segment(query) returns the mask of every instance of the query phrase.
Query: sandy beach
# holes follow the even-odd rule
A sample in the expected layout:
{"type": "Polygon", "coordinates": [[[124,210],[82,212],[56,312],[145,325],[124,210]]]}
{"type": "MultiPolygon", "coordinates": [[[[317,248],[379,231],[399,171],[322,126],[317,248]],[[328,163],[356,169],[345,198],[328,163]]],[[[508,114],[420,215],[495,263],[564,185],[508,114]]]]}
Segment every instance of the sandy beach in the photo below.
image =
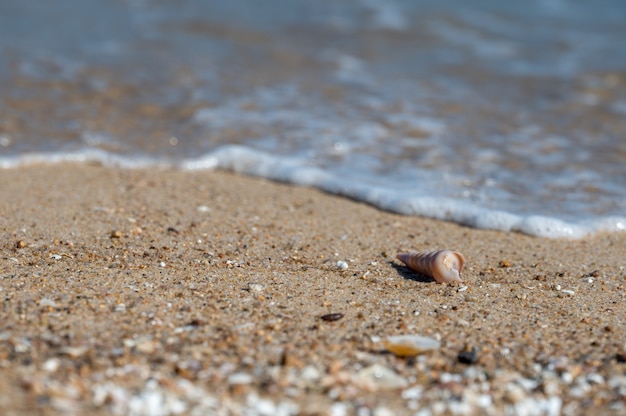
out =
{"type": "Polygon", "coordinates": [[[222,414],[275,415],[508,414],[623,414],[626,410],[626,233],[598,235],[580,240],[553,240],[468,228],[450,223],[386,213],[366,205],[316,191],[223,172],[194,172],[108,169],[97,165],[31,166],[0,172],[0,294],[2,298],[0,329],[0,413],[7,415],[46,414],[222,414]],[[467,261],[462,285],[441,285],[408,270],[394,256],[400,251],[450,248],[463,253],[467,261]],[[440,341],[439,349],[414,357],[398,357],[384,348],[387,336],[416,334],[440,341]]]}

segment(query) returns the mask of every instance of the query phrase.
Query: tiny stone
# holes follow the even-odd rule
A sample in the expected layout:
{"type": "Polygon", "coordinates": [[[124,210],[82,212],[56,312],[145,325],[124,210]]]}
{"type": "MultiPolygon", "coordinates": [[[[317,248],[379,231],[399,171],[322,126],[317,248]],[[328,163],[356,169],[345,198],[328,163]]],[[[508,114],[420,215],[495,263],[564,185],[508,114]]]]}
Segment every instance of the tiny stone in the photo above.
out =
{"type": "Polygon", "coordinates": [[[394,412],[389,409],[385,407],[379,406],[374,409],[372,413],[372,416],[394,416],[396,412],[394,412]]]}
{"type": "Polygon", "coordinates": [[[329,313],[331,314],[326,314],[320,317],[322,320],[327,321],[336,321],[344,317],[344,314],[340,313],[329,313]]]}
{"type": "Polygon", "coordinates": [[[300,377],[304,380],[312,382],[319,380],[321,377],[321,373],[314,367],[309,365],[304,368],[301,373],[300,377]]]}
{"type": "Polygon", "coordinates": [[[402,391],[401,396],[404,400],[419,400],[421,397],[423,393],[423,387],[421,386],[415,386],[402,391]]]}
{"type": "Polygon", "coordinates": [[[122,232],[118,230],[113,230],[110,235],[110,238],[121,238],[122,236],[122,232]]]}
{"type": "Polygon", "coordinates": [[[343,270],[348,270],[349,267],[347,263],[343,261],[337,261],[336,266],[338,269],[343,270]]]}
{"type": "Polygon", "coordinates": [[[19,249],[21,248],[25,248],[27,245],[26,241],[20,240],[16,242],[15,247],[19,249]]]}
{"type": "Polygon", "coordinates": [[[141,353],[148,354],[152,354],[155,350],[156,345],[155,344],[152,340],[143,340],[136,344],[136,350],[141,353]]]}
{"type": "Polygon", "coordinates": [[[265,286],[261,284],[257,283],[249,283],[248,286],[248,290],[251,292],[262,292],[265,288],[265,286]]]}
{"type": "Polygon", "coordinates": [[[72,358],[77,358],[82,356],[90,349],[87,347],[73,347],[67,346],[69,347],[63,347],[60,352],[72,358]]]}
{"type": "Polygon", "coordinates": [[[504,396],[505,400],[511,403],[518,403],[526,397],[526,392],[519,386],[513,383],[510,383],[505,386],[505,392],[504,396]]]}
{"type": "Polygon", "coordinates": [[[587,381],[593,384],[598,384],[598,385],[606,383],[605,382],[605,380],[603,376],[597,373],[592,373],[587,376],[587,381]]]}
{"type": "Polygon", "coordinates": [[[241,373],[236,373],[232,374],[228,377],[228,381],[227,381],[229,385],[240,385],[251,384],[253,381],[253,377],[249,374],[239,372],[241,373]]]}
{"type": "Polygon", "coordinates": [[[476,348],[471,348],[470,350],[466,350],[459,352],[457,358],[460,363],[467,364],[475,364],[478,360],[478,356],[476,348]]]}
{"type": "Polygon", "coordinates": [[[43,307],[47,307],[58,308],[58,305],[52,299],[45,297],[41,299],[39,303],[39,306],[43,307]]]}
{"type": "Polygon", "coordinates": [[[44,362],[42,367],[46,372],[50,372],[50,373],[54,372],[59,368],[61,361],[57,358],[51,358],[44,362]]]}

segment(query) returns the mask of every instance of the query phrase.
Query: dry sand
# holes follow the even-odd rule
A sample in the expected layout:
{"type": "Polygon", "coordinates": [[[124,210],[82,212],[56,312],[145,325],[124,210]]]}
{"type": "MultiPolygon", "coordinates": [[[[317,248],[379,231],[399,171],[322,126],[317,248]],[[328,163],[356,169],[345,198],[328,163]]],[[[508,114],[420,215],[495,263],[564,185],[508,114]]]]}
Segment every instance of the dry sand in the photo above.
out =
{"type": "Polygon", "coordinates": [[[0,329],[0,413],[5,415],[42,414],[318,414],[501,414],[505,411],[522,414],[616,414],[626,412],[626,233],[603,235],[577,241],[540,239],[517,234],[471,229],[453,224],[386,213],[360,203],[306,189],[221,172],[131,171],[89,166],[64,165],[0,171],[0,294],[2,298],[0,329]],[[465,286],[440,285],[407,270],[394,258],[397,251],[452,248],[466,255],[465,286]],[[441,340],[441,349],[413,358],[396,357],[383,348],[385,336],[413,333],[441,340]],[[328,322],[319,317],[333,312],[344,316],[328,322]],[[347,262],[347,271],[337,267],[337,261],[347,262]]]}

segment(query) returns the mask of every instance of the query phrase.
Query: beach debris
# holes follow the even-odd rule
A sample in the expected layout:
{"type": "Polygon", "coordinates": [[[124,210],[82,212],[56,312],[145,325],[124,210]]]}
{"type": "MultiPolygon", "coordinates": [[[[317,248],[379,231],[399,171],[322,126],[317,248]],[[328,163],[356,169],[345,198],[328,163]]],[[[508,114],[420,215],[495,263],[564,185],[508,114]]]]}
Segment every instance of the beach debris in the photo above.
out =
{"type": "Polygon", "coordinates": [[[400,389],[408,387],[408,381],[403,377],[399,375],[392,370],[380,364],[374,364],[363,369],[353,376],[354,383],[364,389],[371,391],[400,389]]]}
{"type": "Polygon", "coordinates": [[[432,250],[434,251],[402,253],[397,254],[397,258],[404,263],[411,269],[427,276],[434,278],[437,283],[461,282],[461,274],[465,261],[464,256],[459,252],[448,250],[432,250]]]}
{"type": "Polygon", "coordinates": [[[18,249],[24,248],[28,246],[28,244],[23,240],[18,240],[15,244],[15,248],[18,249]]]}
{"type": "Polygon", "coordinates": [[[418,335],[399,335],[395,336],[389,336],[382,342],[387,350],[400,357],[410,357],[436,350],[440,348],[441,344],[438,340],[431,338],[418,335]]]}
{"type": "Polygon", "coordinates": [[[337,261],[336,265],[336,269],[337,268],[343,271],[348,270],[349,267],[347,263],[343,261],[339,260],[341,261],[337,261]]]}
{"type": "Polygon", "coordinates": [[[340,313],[331,313],[323,315],[320,318],[325,321],[336,321],[344,317],[344,314],[340,313]]]}

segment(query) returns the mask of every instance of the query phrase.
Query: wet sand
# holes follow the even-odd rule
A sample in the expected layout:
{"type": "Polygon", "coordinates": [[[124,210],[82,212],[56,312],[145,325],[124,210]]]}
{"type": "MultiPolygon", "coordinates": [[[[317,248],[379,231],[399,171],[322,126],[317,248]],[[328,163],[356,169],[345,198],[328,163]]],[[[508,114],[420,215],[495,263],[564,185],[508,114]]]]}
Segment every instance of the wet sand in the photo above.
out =
{"type": "Polygon", "coordinates": [[[435,414],[493,414],[542,410],[549,414],[617,414],[626,410],[626,233],[599,235],[581,240],[547,240],[516,234],[472,229],[449,223],[396,215],[321,192],[220,172],[117,170],[94,166],[61,165],[0,171],[0,293],[2,297],[0,328],[0,413],[5,414],[283,414],[416,414],[420,409],[435,414]],[[441,285],[407,270],[394,258],[397,251],[451,248],[465,254],[464,285],[441,285]],[[418,334],[442,341],[440,349],[417,357],[403,358],[386,351],[383,342],[388,335],[418,334]],[[335,321],[322,320],[321,315],[343,314],[335,321]]]}

